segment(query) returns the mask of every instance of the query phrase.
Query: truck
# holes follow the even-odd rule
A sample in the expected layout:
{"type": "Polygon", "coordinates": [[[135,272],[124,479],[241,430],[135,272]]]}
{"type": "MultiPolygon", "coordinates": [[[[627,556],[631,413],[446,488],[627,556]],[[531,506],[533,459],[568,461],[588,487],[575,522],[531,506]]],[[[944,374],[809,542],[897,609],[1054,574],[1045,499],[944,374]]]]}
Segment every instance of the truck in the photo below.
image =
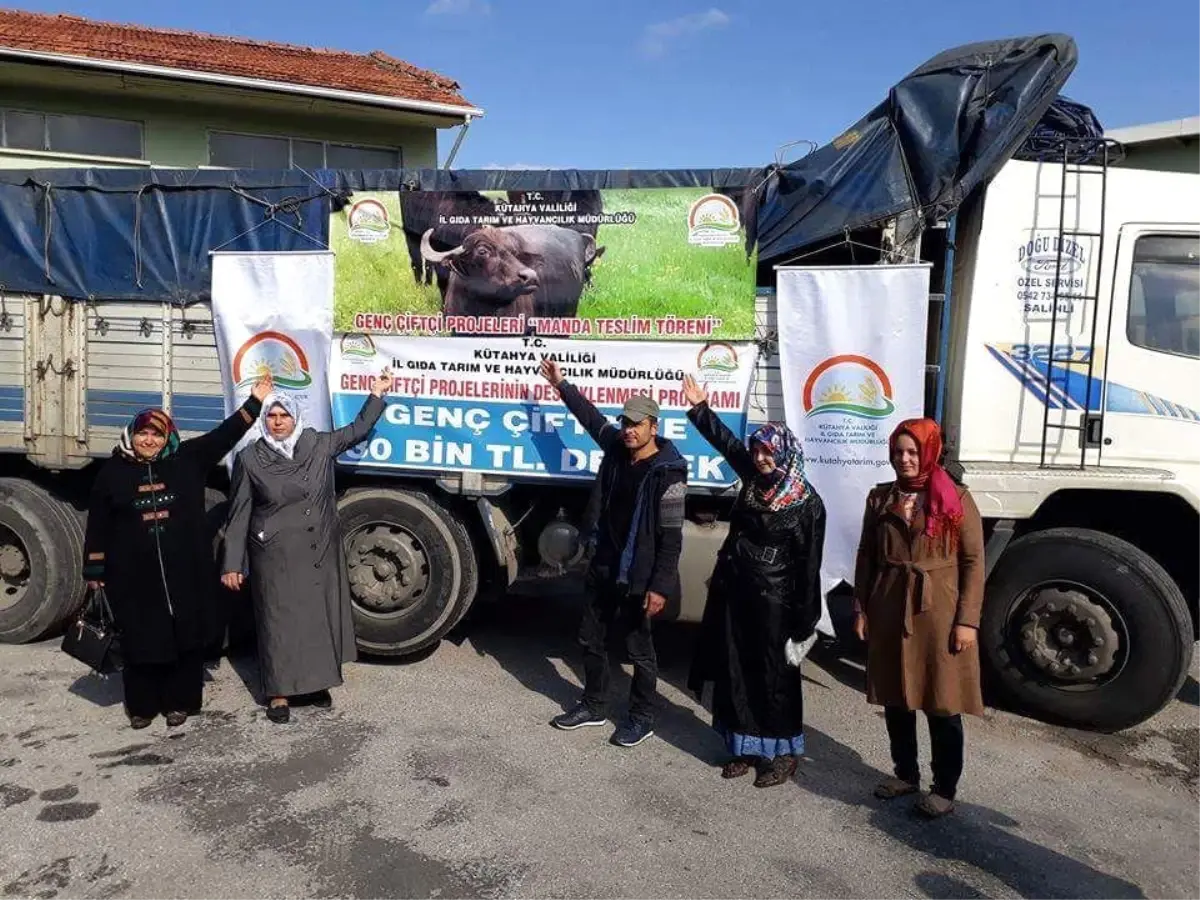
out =
{"type": "MultiPolygon", "coordinates": [[[[759,263],[755,319],[758,352],[748,425],[785,418],[776,332],[775,264],[882,264],[919,258],[932,264],[925,406],[947,433],[947,467],[971,489],[985,519],[988,582],[980,640],[985,676],[994,695],[1039,718],[1095,730],[1120,730],[1147,719],[1175,695],[1187,674],[1196,637],[1200,517],[1200,176],[1113,168],[1119,148],[1095,134],[1057,136],[1017,159],[1075,62],[1070,40],[1054,36],[949,50],[914,72],[899,87],[951,71],[993,102],[1006,77],[1036,86],[993,118],[975,106],[954,152],[924,156],[921,170],[900,152],[888,157],[900,176],[863,163],[900,143],[899,120],[930,97],[894,90],[890,99],[830,144],[796,163],[755,169],[672,172],[111,172],[63,170],[0,174],[0,385],[0,641],[21,642],[52,634],[80,606],[83,514],[90,477],[136,409],[161,404],[187,437],[213,427],[224,416],[223,384],[206,285],[207,255],[219,239],[313,203],[325,212],[253,235],[256,249],[286,251],[328,239],[328,212],[350,190],[563,189],[615,183],[695,186],[737,194],[759,263]],[[991,87],[970,81],[984,69],[994,78],[991,87]],[[866,199],[857,206],[842,202],[842,190],[866,199]]],[[[339,473],[339,507],[360,647],[376,655],[413,656],[434,645],[482,598],[518,591],[558,591],[578,576],[582,550],[578,526],[587,495],[581,484],[456,471],[412,473],[358,465],[339,473]]],[[[697,622],[734,491],[697,488],[689,493],[682,559],[683,597],[664,617],[697,622]]],[[[216,472],[209,496],[214,544],[219,543],[224,480],[216,472]]]]}

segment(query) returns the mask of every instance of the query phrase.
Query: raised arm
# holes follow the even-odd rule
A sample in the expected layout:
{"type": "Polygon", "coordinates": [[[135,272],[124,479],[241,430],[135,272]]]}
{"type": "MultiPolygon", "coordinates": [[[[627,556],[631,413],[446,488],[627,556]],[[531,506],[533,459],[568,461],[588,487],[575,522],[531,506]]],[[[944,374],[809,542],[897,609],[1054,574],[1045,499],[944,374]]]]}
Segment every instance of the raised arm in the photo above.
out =
{"type": "Polygon", "coordinates": [[[755,474],[752,458],[744,442],[737,437],[720,419],[708,404],[708,395],[706,390],[700,387],[690,374],[683,379],[683,394],[691,406],[688,414],[688,418],[710,445],[722,455],[739,479],[745,482],[753,478],[755,474]]]}
{"type": "Polygon", "coordinates": [[[360,443],[366,438],[384,411],[386,405],[380,396],[369,394],[354,421],[347,425],[331,432],[329,450],[330,455],[336,457],[360,443]]]}
{"type": "Polygon", "coordinates": [[[393,387],[394,380],[390,370],[385,368],[382,373],[374,378],[371,391],[353,422],[329,434],[329,456],[336,457],[360,443],[366,438],[387,407],[382,397],[393,387]]]}
{"type": "Polygon", "coordinates": [[[244,460],[240,454],[235,462],[231,479],[231,489],[225,527],[222,581],[230,588],[240,587],[246,568],[247,543],[253,504],[252,488],[244,460]]]}
{"type": "Polygon", "coordinates": [[[979,511],[969,491],[964,491],[962,495],[963,519],[959,529],[958,548],[959,572],[959,596],[955,624],[968,626],[978,629],[983,601],[985,577],[983,528],[979,511]]]}
{"type": "Polygon", "coordinates": [[[232,450],[253,425],[261,413],[263,402],[273,389],[273,380],[267,375],[255,382],[245,403],[214,429],[202,435],[181,443],[180,452],[190,454],[206,469],[213,467],[232,450]]]}
{"type": "Polygon", "coordinates": [[[557,389],[562,400],[572,414],[588,432],[595,442],[606,452],[620,440],[620,431],[585,397],[563,377],[557,363],[548,358],[541,363],[541,373],[551,385],[557,389]]]}
{"type": "Polygon", "coordinates": [[[805,640],[813,633],[820,618],[823,595],[821,571],[826,522],[826,515],[821,498],[814,492],[809,502],[810,508],[795,536],[798,555],[803,561],[800,565],[792,603],[791,626],[791,638],[798,642],[805,640]]]}
{"type": "Polygon", "coordinates": [[[90,495],[84,546],[84,554],[82,570],[83,579],[90,585],[103,585],[105,581],[108,540],[112,532],[111,498],[108,487],[107,466],[101,468],[93,483],[90,495]]]}

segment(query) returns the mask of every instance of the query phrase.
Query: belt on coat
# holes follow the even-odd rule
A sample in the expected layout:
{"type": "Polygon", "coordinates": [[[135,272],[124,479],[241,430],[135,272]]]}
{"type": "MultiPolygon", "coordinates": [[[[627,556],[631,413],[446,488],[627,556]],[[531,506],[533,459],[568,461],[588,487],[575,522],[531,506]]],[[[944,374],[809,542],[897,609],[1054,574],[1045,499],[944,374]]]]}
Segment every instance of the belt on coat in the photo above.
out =
{"type": "Polygon", "coordinates": [[[956,558],[934,559],[922,562],[884,558],[884,564],[889,567],[902,570],[905,575],[906,597],[904,615],[904,636],[911,636],[913,627],[913,615],[926,612],[929,606],[930,579],[931,573],[957,567],[958,563],[956,558]]]}
{"type": "Polygon", "coordinates": [[[770,565],[781,559],[788,550],[787,546],[770,546],[760,547],[747,540],[743,539],[740,550],[743,554],[755,561],[770,565]]]}

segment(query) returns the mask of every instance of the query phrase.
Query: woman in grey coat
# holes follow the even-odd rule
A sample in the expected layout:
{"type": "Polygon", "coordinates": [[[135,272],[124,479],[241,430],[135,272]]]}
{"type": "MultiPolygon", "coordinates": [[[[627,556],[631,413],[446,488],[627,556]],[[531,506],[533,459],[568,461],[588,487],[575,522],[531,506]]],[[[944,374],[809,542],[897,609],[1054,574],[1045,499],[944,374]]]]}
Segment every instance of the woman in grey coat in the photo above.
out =
{"type": "Polygon", "coordinates": [[[268,698],[267,718],[280,724],[289,720],[289,698],[303,699],[323,708],[332,704],[328,688],[342,684],[341,664],[356,658],[349,589],[337,519],[333,460],[365,439],[384,410],[383,395],[391,388],[393,377],[385,368],[353,423],[329,433],[304,428],[296,402],[283,393],[269,396],[262,406],[262,436],[239,452],[235,465],[226,533],[222,581],[230,590],[241,590],[248,567],[252,582],[263,694],[268,698]]]}

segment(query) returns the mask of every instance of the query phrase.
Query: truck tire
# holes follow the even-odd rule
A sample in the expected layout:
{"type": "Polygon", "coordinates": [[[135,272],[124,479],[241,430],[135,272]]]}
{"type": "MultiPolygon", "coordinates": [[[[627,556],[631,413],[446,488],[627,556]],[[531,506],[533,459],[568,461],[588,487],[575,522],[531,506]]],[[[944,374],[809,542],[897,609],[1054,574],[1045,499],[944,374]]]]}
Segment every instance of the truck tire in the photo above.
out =
{"type": "Polygon", "coordinates": [[[1005,700],[1043,720],[1087,730],[1111,732],[1127,728],[1152,717],[1177,694],[1188,671],[1193,650],[1190,618],[1182,593],[1159,564],[1137,547],[1105,533],[1075,528],[1058,528],[1029,534],[1013,542],[1000,559],[988,584],[982,615],[980,637],[985,673],[1005,700]]]}
{"type": "Polygon", "coordinates": [[[342,532],[357,644],[364,653],[385,656],[411,656],[433,646],[465,616],[478,589],[478,566],[474,548],[464,523],[425,493],[402,488],[365,488],[348,491],[339,500],[339,521],[342,532]]]}
{"type": "Polygon", "coordinates": [[[82,604],[86,592],[81,573],[83,558],[84,528],[74,510],[34,483],[19,478],[0,478],[0,643],[21,643],[52,635],[82,604]]]}

